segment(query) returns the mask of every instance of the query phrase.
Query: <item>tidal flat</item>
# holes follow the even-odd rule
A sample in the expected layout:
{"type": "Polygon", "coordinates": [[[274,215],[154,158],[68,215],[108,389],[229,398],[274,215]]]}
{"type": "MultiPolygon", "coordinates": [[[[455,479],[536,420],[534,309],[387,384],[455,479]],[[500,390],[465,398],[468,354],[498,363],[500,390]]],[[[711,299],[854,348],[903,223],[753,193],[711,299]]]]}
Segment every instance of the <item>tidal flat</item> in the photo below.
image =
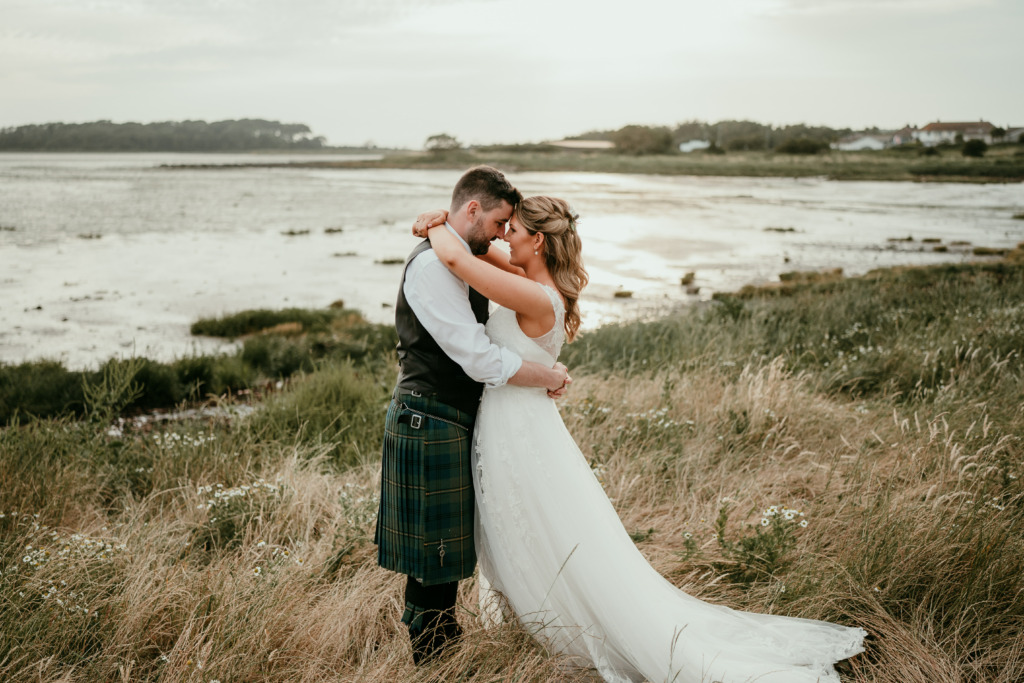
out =
{"type": "MultiPolygon", "coordinates": [[[[262,161],[250,155],[127,154],[1,154],[0,159],[0,297],[0,363],[48,359],[78,370],[94,370],[114,354],[144,356],[163,362],[237,348],[234,342],[188,334],[194,320],[248,309],[323,308],[339,300],[377,324],[391,322],[402,259],[417,242],[408,229],[418,212],[446,206],[461,169],[375,169],[238,166],[262,161]],[[192,161],[212,168],[179,168],[192,161]]],[[[1012,217],[1024,209],[1019,184],[991,184],[831,181],[822,177],[770,178],[518,171],[511,167],[509,177],[527,194],[550,194],[567,198],[581,215],[584,255],[592,279],[582,303],[585,325],[593,329],[607,322],[649,319],[744,286],[776,282],[783,272],[840,268],[849,276],[884,266],[965,262],[975,247],[1010,249],[1024,237],[1024,223],[1012,217]]]]}

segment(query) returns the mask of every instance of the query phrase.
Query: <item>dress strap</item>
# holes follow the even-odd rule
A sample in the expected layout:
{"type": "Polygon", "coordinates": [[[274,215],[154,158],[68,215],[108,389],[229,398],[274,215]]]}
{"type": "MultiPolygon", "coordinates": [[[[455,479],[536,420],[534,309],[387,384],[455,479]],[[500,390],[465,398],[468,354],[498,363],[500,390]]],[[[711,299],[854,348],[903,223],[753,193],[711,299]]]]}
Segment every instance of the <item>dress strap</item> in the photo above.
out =
{"type": "Polygon", "coordinates": [[[559,292],[554,288],[546,284],[538,283],[548,295],[552,305],[556,318],[556,326],[560,324],[564,320],[565,308],[563,300],[559,292]]]}

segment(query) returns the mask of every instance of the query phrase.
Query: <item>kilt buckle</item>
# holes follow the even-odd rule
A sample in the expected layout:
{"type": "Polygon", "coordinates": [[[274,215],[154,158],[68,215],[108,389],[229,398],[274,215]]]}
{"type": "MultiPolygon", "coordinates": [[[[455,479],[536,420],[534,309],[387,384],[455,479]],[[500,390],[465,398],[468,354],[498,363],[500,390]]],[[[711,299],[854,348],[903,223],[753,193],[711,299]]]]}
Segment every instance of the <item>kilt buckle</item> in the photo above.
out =
{"type": "Polygon", "coordinates": [[[403,402],[397,404],[398,409],[403,412],[396,417],[399,424],[409,424],[411,428],[417,430],[422,428],[424,423],[424,419],[428,418],[448,424],[464,431],[469,431],[469,428],[457,422],[431,414],[417,411],[403,402]]]}

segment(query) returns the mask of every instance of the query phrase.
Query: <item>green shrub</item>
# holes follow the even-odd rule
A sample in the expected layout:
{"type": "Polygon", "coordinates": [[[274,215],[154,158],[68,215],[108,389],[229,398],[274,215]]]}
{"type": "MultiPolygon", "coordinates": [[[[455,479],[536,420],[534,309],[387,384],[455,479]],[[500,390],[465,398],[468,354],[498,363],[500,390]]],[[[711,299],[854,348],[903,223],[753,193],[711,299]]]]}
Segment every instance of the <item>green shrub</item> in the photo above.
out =
{"type": "Polygon", "coordinates": [[[217,318],[200,319],[191,325],[190,334],[197,335],[230,338],[235,338],[269,329],[290,323],[298,323],[305,332],[326,330],[332,321],[340,317],[358,315],[354,312],[341,309],[311,309],[290,308],[281,310],[259,309],[247,310],[217,318]]]}
{"type": "Polygon", "coordinates": [[[762,135],[755,135],[735,138],[731,140],[726,144],[726,148],[730,151],[740,151],[763,150],[767,148],[766,138],[762,135]]]}
{"type": "Polygon", "coordinates": [[[807,524],[804,513],[798,510],[773,505],[763,512],[760,521],[734,540],[730,540],[727,529],[729,515],[728,506],[722,506],[715,523],[715,537],[722,554],[726,559],[727,563],[718,563],[719,570],[737,582],[747,584],[773,577],[785,568],[789,551],[796,545],[795,531],[807,524]]]}
{"type": "Polygon", "coordinates": [[[385,413],[394,377],[365,366],[358,367],[347,361],[322,366],[317,372],[296,380],[289,391],[271,399],[249,421],[251,429],[262,439],[298,440],[321,445],[336,464],[347,467],[378,457],[385,413]]]}
{"type": "Polygon", "coordinates": [[[965,142],[962,147],[961,154],[966,157],[971,157],[978,158],[983,157],[985,153],[988,149],[988,145],[983,140],[977,139],[973,139],[965,142]]]}
{"type": "Polygon", "coordinates": [[[774,149],[779,153],[798,155],[814,155],[829,149],[828,143],[821,141],[808,138],[795,138],[784,141],[774,149]]]}
{"type": "Polygon", "coordinates": [[[272,335],[260,335],[246,340],[241,351],[241,357],[244,363],[263,375],[272,378],[286,378],[299,371],[311,371],[314,367],[314,356],[306,343],[272,335]]]}
{"type": "Polygon", "coordinates": [[[82,384],[86,413],[90,421],[105,424],[110,421],[141,395],[142,388],[134,379],[142,363],[140,359],[123,360],[117,359],[108,361],[94,377],[83,376],[82,384]]]}
{"type": "Polygon", "coordinates": [[[161,363],[142,357],[140,366],[135,376],[135,380],[142,388],[141,394],[130,404],[132,408],[145,411],[150,411],[160,408],[165,408],[176,405],[185,399],[186,395],[179,375],[171,365],[161,363]]]}
{"type": "Polygon", "coordinates": [[[652,127],[636,125],[628,125],[613,133],[611,137],[617,151],[624,154],[636,155],[659,154],[664,154],[672,151],[673,145],[672,132],[666,127],[652,127]]]}
{"type": "Polygon", "coordinates": [[[63,414],[81,415],[84,409],[82,386],[82,374],[68,371],[60,362],[45,360],[27,362],[12,366],[0,365],[0,424],[6,424],[12,421],[23,422],[32,417],[47,417],[63,414]]]}

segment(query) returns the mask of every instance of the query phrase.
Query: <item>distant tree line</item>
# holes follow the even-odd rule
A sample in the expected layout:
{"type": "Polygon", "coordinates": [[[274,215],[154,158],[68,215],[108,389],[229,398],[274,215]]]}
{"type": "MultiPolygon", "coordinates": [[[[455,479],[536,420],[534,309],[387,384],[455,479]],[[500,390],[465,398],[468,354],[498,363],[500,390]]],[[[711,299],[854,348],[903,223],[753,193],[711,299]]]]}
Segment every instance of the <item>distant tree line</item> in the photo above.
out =
{"type": "Polygon", "coordinates": [[[676,152],[680,143],[701,139],[712,144],[712,151],[772,150],[791,153],[814,153],[828,148],[828,144],[854,132],[847,128],[839,129],[801,124],[776,127],[751,121],[739,121],[729,120],[712,123],[694,120],[681,123],[674,127],[630,125],[611,131],[593,131],[571,138],[581,140],[606,140],[614,143],[616,151],[627,154],[660,154],[676,152]]]}
{"type": "Polygon", "coordinates": [[[27,125],[0,129],[0,151],[162,151],[166,152],[233,151],[284,149],[319,149],[325,147],[323,136],[314,136],[307,125],[257,119],[241,119],[208,123],[204,121],[172,121],[143,124],[100,121],[85,123],[58,123],[27,125]]]}

